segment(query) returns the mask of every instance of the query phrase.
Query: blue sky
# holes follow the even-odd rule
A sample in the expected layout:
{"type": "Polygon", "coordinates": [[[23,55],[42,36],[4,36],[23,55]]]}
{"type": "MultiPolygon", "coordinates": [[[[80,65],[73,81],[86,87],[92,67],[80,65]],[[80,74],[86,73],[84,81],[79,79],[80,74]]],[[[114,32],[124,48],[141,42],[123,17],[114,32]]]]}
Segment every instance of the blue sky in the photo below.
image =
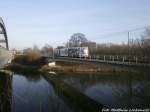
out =
{"type": "MultiPolygon", "coordinates": [[[[0,15],[4,20],[7,30],[9,38],[9,43],[11,48],[24,49],[22,48],[30,47],[36,44],[40,47],[46,45],[44,44],[49,44],[53,46],[62,45],[68,40],[73,33],[80,32],[85,34],[88,39],[93,41],[100,42],[105,39],[105,41],[109,40],[107,39],[103,38],[103,35],[111,34],[111,33],[123,31],[145,26],[150,25],[150,0],[23,0],[0,0],[0,15]]],[[[118,39],[119,41],[124,40],[123,37],[118,39]]]]}

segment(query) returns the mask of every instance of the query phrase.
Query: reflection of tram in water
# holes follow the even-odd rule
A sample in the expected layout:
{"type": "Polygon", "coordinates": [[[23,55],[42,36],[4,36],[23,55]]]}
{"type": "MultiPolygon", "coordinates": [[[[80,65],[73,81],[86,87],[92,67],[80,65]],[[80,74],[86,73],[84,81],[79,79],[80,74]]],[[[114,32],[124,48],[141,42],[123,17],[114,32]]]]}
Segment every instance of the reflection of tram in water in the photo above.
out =
{"type": "Polygon", "coordinates": [[[89,52],[88,47],[71,47],[67,48],[57,48],[55,51],[55,55],[59,57],[76,57],[74,58],[83,57],[88,57],[89,56],[89,52]]]}

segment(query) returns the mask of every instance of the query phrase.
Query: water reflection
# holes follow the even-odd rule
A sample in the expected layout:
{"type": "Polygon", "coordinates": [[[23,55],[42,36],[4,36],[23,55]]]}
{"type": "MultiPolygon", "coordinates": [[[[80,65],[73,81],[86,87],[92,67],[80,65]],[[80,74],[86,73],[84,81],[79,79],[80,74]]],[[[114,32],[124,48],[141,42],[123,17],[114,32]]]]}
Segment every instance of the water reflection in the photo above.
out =
{"type": "MultiPolygon", "coordinates": [[[[103,105],[107,107],[113,107],[134,108],[143,108],[150,107],[150,93],[149,95],[150,89],[150,78],[149,74],[145,73],[141,74],[141,73],[122,72],[118,73],[114,72],[116,73],[100,73],[72,74],[66,74],[66,73],[59,75],[59,78],[63,80],[66,83],[75,88],[86,95],[103,105]]],[[[61,95],[62,91],[57,90],[57,87],[54,86],[54,83],[52,86],[50,81],[48,82],[43,76],[39,74],[27,75],[18,74],[14,73],[13,75],[0,74],[0,112],[56,112],[69,112],[73,111],[73,108],[68,107],[68,101],[66,105],[66,103],[64,99],[62,99],[63,95],[60,98],[59,91],[61,95]]],[[[77,100],[81,98],[79,97],[78,96],[77,100]]]]}
{"type": "Polygon", "coordinates": [[[69,108],[56,94],[53,87],[41,76],[35,78],[37,80],[33,80],[35,76],[31,77],[32,76],[28,77],[27,75],[27,77],[15,74],[13,78],[13,90],[14,100],[15,106],[14,104],[15,112],[51,112],[49,111],[56,112],[69,112],[71,111],[69,108]]]}
{"type": "Polygon", "coordinates": [[[10,74],[11,75],[8,74],[0,73],[0,112],[11,112],[12,106],[12,75],[10,74]]]}
{"type": "Polygon", "coordinates": [[[29,76],[17,74],[12,74],[14,75],[0,75],[0,112],[71,112],[71,110],[65,103],[55,92],[55,91],[52,85],[45,80],[42,76],[38,75],[31,75],[29,76]]]}
{"type": "Polygon", "coordinates": [[[150,89],[150,77],[148,74],[144,74],[126,73],[115,73],[101,74],[103,73],[97,74],[90,74],[86,73],[88,74],[75,74],[65,78],[64,81],[69,84],[76,88],[88,96],[100,103],[108,107],[116,107],[121,108],[119,107],[128,108],[145,108],[150,106],[150,93],[149,95],[150,89]]]}

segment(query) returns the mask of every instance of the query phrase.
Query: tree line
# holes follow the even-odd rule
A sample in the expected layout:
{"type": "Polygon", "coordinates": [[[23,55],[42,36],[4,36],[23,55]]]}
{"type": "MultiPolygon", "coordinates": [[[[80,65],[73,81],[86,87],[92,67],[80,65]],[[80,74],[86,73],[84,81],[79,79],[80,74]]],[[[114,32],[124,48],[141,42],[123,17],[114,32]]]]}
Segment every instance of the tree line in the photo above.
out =
{"type": "Polygon", "coordinates": [[[28,65],[34,65],[39,64],[37,65],[43,64],[44,60],[46,62],[45,58],[43,57],[51,57],[53,53],[53,49],[52,46],[51,46],[47,44],[45,46],[40,49],[35,45],[34,44],[33,48],[28,48],[24,49],[20,54],[20,52],[16,54],[16,55],[13,61],[15,63],[28,64],[26,65],[30,64],[28,65]]]}
{"type": "MultiPolygon", "coordinates": [[[[80,33],[76,33],[71,36],[68,42],[67,41],[64,47],[85,47],[85,46],[89,48],[89,56],[94,58],[96,57],[100,58],[104,56],[108,57],[112,57],[111,56],[119,58],[119,57],[123,57],[127,60],[135,60],[137,59],[142,62],[149,62],[150,64],[150,28],[147,28],[143,33],[141,36],[141,38],[133,39],[129,39],[128,43],[117,44],[111,43],[98,43],[91,41],[88,40],[84,34],[80,33]]],[[[23,59],[19,59],[20,57],[14,58],[18,61],[19,60],[26,62],[33,62],[40,59],[42,57],[52,57],[53,55],[53,47],[47,44],[48,45],[46,45],[40,49],[36,46],[35,46],[32,48],[27,48],[23,50],[23,55],[25,56],[22,56],[23,59]]],[[[60,48],[62,47],[57,47],[60,48]]]]}
{"type": "Polygon", "coordinates": [[[141,38],[133,39],[129,39],[127,43],[118,44],[110,43],[98,43],[87,40],[84,34],[80,33],[76,33],[72,35],[67,43],[66,42],[66,47],[77,47],[88,46],[89,50],[89,53],[91,57],[94,57],[105,56],[103,55],[108,56],[124,56],[129,59],[132,60],[136,58],[137,58],[141,61],[150,61],[150,28],[146,28],[142,35],[141,34],[141,38]]]}

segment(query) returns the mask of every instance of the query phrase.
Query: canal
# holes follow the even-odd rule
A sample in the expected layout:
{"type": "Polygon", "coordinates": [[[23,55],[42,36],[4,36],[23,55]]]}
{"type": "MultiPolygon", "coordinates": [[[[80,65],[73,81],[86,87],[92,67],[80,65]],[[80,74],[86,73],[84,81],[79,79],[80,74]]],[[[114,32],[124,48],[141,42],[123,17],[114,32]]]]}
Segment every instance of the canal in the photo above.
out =
{"type": "Polygon", "coordinates": [[[146,108],[150,107],[150,76],[146,74],[142,74],[138,73],[139,74],[131,73],[102,73],[104,74],[97,73],[91,74],[93,73],[85,73],[83,74],[72,74],[72,76],[70,77],[66,77],[64,78],[64,82],[68,83],[70,85],[75,88],[79,91],[98,102],[103,105],[109,108],[146,108]]]}
{"type": "Polygon", "coordinates": [[[1,110],[7,110],[7,112],[49,112],[72,112],[71,110],[62,99],[57,96],[57,94],[54,89],[52,85],[45,80],[42,75],[37,75],[35,74],[31,75],[31,74],[27,76],[22,74],[13,73],[13,75],[6,76],[2,75],[0,75],[0,89],[4,91],[0,93],[1,99],[4,98],[4,100],[0,102],[1,104],[1,110]],[[7,79],[7,83],[6,81],[7,79]]]}
{"type": "MultiPolygon", "coordinates": [[[[128,72],[122,71],[124,72],[120,72],[116,72],[106,73],[108,72],[100,73],[62,73],[50,74],[48,75],[56,78],[54,79],[59,79],[63,83],[76,90],[80,93],[90,99],[101,105],[108,108],[150,108],[150,76],[149,72],[143,71],[139,72],[139,71],[135,72],[127,71],[128,72]]],[[[83,112],[85,111],[79,107],[74,106],[74,99],[68,101],[67,98],[60,94],[59,90],[55,84],[46,78],[41,74],[28,74],[11,72],[10,74],[4,75],[2,72],[0,75],[0,110],[6,112],[75,112],[79,110],[83,112]],[[70,105],[71,102],[73,105],[70,105]]],[[[70,90],[70,94],[74,97],[70,90]]],[[[76,99],[83,99],[81,97],[76,99]]]]}

